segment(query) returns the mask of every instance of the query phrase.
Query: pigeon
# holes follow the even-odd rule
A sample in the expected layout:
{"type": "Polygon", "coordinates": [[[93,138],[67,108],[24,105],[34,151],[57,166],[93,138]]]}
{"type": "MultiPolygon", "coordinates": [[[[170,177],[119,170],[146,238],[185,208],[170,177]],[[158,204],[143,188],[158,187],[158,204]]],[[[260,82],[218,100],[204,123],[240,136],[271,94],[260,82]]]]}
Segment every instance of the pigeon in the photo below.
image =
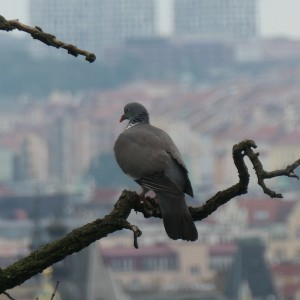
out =
{"type": "Polygon", "coordinates": [[[128,120],[128,124],[124,131],[118,137],[114,146],[115,157],[118,164],[124,173],[134,179],[142,188],[141,199],[149,191],[155,192],[161,212],[165,229],[168,236],[174,240],[180,239],[188,241],[195,241],[198,237],[198,233],[192,217],[185,201],[185,193],[193,197],[193,190],[188,176],[188,172],[181,155],[178,149],[169,135],[162,130],[150,124],[148,111],[144,106],[136,102],[126,104],[124,108],[124,112],[119,121],[128,120]]]}

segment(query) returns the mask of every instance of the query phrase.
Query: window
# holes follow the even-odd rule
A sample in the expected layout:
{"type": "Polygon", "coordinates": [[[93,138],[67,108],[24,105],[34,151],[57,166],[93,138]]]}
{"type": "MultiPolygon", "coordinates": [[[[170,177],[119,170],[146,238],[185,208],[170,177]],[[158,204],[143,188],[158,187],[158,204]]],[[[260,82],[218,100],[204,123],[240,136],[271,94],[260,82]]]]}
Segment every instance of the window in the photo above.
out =
{"type": "Polygon", "coordinates": [[[271,231],[271,238],[274,240],[281,240],[286,239],[288,234],[287,229],[285,225],[278,225],[280,224],[272,226],[271,231]]]}
{"type": "Polygon", "coordinates": [[[296,251],[295,256],[296,259],[300,259],[300,249],[299,247],[296,251]]]}
{"type": "Polygon", "coordinates": [[[296,230],[295,234],[297,239],[300,239],[300,227],[299,225],[296,229],[296,230]]]}
{"type": "Polygon", "coordinates": [[[143,269],[146,270],[172,270],[176,269],[176,262],[175,258],[171,257],[148,257],[143,260],[143,269]]]}
{"type": "Polygon", "coordinates": [[[121,272],[132,271],[133,269],[133,263],[132,259],[128,258],[117,258],[112,260],[111,265],[112,269],[116,271],[123,271],[121,272]]]}
{"type": "Polygon", "coordinates": [[[200,267],[198,266],[194,266],[196,265],[190,267],[190,274],[193,276],[199,276],[201,274],[200,267]]]}
{"type": "Polygon", "coordinates": [[[277,249],[275,253],[276,260],[277,259],[280,263],[280,261],[284,261],[286,257],[286,253],[284,249],[277,249]]]}
{"type": "Polygon", "coordinates": [[[268,219],[270,214],[269,211],[265,210],[259,210],[261,211],[256,211],[254,214],[254,219],[257,220],[264,220],[268,219]]]}

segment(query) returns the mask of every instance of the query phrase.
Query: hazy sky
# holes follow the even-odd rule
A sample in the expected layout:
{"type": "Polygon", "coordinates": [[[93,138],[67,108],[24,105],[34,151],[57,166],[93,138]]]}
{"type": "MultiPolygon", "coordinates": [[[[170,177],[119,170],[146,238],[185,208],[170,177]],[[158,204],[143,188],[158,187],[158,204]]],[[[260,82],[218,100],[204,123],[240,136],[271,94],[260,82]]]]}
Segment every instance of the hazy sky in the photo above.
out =
{"type": "MultiPolygon", "coordinates": [[[[300,0],[258,0],[260,4],[260,14],[261,32],[263,36],[287,36],[296,38],[300,38],[300,0]]],[[[0,14],[9,19],[19,18],[21,22],[25,23],[29,23],[29,17],[26,8],[28,4],[29,0],[1,0],[0,14]]],[[[33,25],[39,25],[37,24],[30,24],[33,25]]]]}

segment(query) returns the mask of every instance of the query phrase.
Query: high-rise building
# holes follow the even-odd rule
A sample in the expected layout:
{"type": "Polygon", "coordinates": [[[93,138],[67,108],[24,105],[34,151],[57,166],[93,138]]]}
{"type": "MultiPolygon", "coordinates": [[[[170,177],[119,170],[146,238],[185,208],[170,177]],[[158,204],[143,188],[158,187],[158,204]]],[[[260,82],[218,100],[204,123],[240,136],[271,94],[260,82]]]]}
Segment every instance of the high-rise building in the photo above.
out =
{"type": "Polygon", "coordinates": [[[220,39],[229,40],[227,39],[242,40],[254,39],[258,34],[258,21],[257,0],[174,0],[174,32],[175,36],[189,38],[199,38],[220,39]]]}
{"type": "MultiPolygon", "coordinates": [[[[30,0],[30,22],[32,25],[41,27],[44,31],[55,35],[58,39],[68,43],[73,44],[81,48],[88,48],[91,52],[97,49],[101,40],[98,35],[97,29],[99,28],[100,14],[100,8],[98,4],[99,0],[30,0]]],[[[34,42],[32,46],[36,53],[43,53],[53,51],[53,49],[44,45],[34,42]]]]}
{"type": "MultiPolygon", "coordinates": [[[[257,36],[257,0],[126,0],[30,0],[30,10],[31,24],[39,26],[44,30],[55,35],[59,39],[95,53],[100,59],[103,50],[120,45],[129,40],[144,39],[161,37],[227,39],[249,40],[257,36]]],[[[56,50],[33,41],[32,47],[42,53],[56,50]]]]}
{"type": "Polygon", "coordinates": [[[106,45],[114,45],[132,38],[143,38],[152,37],[158,35],[158,31],[156,17],[157,19],[156,4],[156,0],[102,0],[97,4],[100,8],[100,25],[98,34],[98,38],[106,45]]]}
{"type": "MultiPolygon", "coordinates": [[[[53,34],[59,39],[69,43],[74,44],[78,47],[87,49],[92,52],[99,54],[103,49],[120,44],[128,39],[153,37],[158,35],[159,27],[157,0],[54,0],[30,0],[30,16],[32,24],[40,26],[43,30],[53,34]]],[[[40,51],[49,51],[45,46],[37,48],[36,43],[32,46],[40,51]]]]}

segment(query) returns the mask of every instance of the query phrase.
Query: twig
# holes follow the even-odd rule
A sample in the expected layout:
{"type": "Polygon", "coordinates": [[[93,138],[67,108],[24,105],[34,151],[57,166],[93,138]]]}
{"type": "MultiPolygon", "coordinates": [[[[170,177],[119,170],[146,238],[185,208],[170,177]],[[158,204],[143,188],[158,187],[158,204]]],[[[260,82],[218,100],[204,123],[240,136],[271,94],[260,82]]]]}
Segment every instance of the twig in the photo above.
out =
{"type": "Polygon", "coordinates": [[[255,153],[252,148],[258,148],[253,140],[245,140],[233,146],[233,159],[238,171],[239,179],[240,179],[238,183],[227,189],[218,193],[207,201],[202,207],[196,208],[189,208],[194,219],[195,220],[201,220],[205,218],[231,199],[237,196],[247,193],[250,175],[244,161],[244,157],[248,156],[256,172],[258,183],[263,189],[264,193],[272,197],[282,198],[282,195],[273,191],[266,186],[264,182],[264,179],[282,176],[286,176],[299,179],[297,175],[293,172],[300,164],[300,159],[299,159],[284,169],[270,172],[266,172],[263,168],[262,164],[259,159],[259,153],[255,153]]]}
{"type": "Polygon", "coordinates": [[[55,287],[55,288],[50,299],[51,300],[53,300],[57,291],[58,287],[60,282],[58,280],[55,287]]]}
{"type": "MultiPolygon", "coordinates": [[[[122,193],[111,212],[103,219],[98,219],[93,222],[74,230],[61,239],[48,244],[8,267],[0,271],[0,293],[4,293],[8,289],[12,288],[23,283],[24,281],[41,272],[46,268],[71,254],[79,251],[91,244],[93,242],[107,236],[109,234],[125,228],[131,230],[134,236],[134,246],[138,248],[137,238],[142,234],[138,227],[129,223],[127,219],[132,210],[140,212],[146,217],[154,217],[161,218],[161,213],[154,201],[147,201],[147,204],[141,203],[139,195],[134,192],[125,190],[122,193]]],[[[194,220],[201,220],[207,217],[221,206],[233,198],[239,195],[246,194],[248,189],[250,175],[244,160],[245,156],[248,156],[253,165],[257,175],[259,183],[265,193],[272,197],[282,195],[275,192],[265,186],[264,179],[282,176],[287,176],[293,178],[299,178],[294,174],[294,170],[300,165],[300,158],[285,169],[269,172],[264,171],[261,163],[258,158],[258,154],[253,151],[256,146],[255,142],[250,140],[245,140],[233,146],[233,159],[238,172],[239,182],[225,190],[219,192],[214,196],[205,202],[201,207],[193,208],[189,208],[194,220]]]]}
{"type": "Polygon", "coordinates": [[[252,163],[256,173],[258,180],[258,184],[262,187],[263,191],[271,197],[274,198],[283,198],[283,195],[274,191],[270,190],[265,184],[264,179],[268,179],[281,176],[287,176],[287,177],[299,179],[298,175],[295,174],[294,171],[300,164],[300,159],[297,160],[292,164],[288,166],[284,169],[277,170],[269,172],[265,171],[262,164],[258,158],[259,157],[259,153],[254,153],[254,152],[251,148],[247,148],[249,149],[246,149],[245,154],[248,156],[252,163]]]}
{"type": "Polygon", "coordinates": [[[3,294],[9,298],[11,300],[16,300],[7,292],[3,292],[3,294]]]}
{"type": "Polygon", "coordinates": [[[87,51],[82,50],[71,44],[65,43],[59,40],[53,35],[45,32],[39,26],[32,27],[22,23],[18,19],[12,20],[7,20],[2,16],[0,14],[0,30],[11,31],[17,29],[21,31],[29,33],[33,38],[38,40],[49,46],[52,46],[56,48],[60,48],[67,49],[68,53],[76,57],[79,55],[85,56],[85,59],[91,63],[96,60],[96,55],[87,51]]]}
{"type": "MultiPolygon", "coordinates": [[[[263,179],[267,179],[282,176],[286,176],[299,179],[297,175],[293,172],[300,164],[300,158],[286,168],[285,169],[268,172],[264,171],[262,164],[258,158],[259,154],[254,152],[252,148],[258,148],[253,140],[245,140],[233,146],[233,159],[238,172],[239,182],[226,190],[220,191],[215,195],[209,199],[200,207],[189,207],[192,216],[195,221],[199,221],[206,218],[220,207],[233,198],[247,193],[250,177],[247,166],[244,161],[244,157],[248,156],[253,165],[257,175],[258,183],[263,189],[264,193],[272,197],[282,198],[282,195],[273,191],[266,186],[263,179]]],[[[144,217],[156,217],[161,218],[160,208],[156,205],[148,206],[154,201],[147,201],[148,205],[146,207],[144,203],[137,203],[134,209],[139,212],[143,213],[144,217]]]]}
{"type": "Polygon", "coordinates": [[[141,236],[142,235],[142,231],[140,231],[140,229],[135,225],[133,225],[128,222],[127,221],[127,226],[124,226],[124,228],[126,228],[132,231],[133,232],[134,246],[137,250],[139,248],[137,240],[137,238],[141,236]]]}
{"type": "Polygon", "coordinates": [[[220,207],[226,203],[233,198],[240,195],[247,193],[249,182],[250,177],[247,166],[244,161],[244,151],[249,148],[253,147],[255,144],[254,142],[249,140],[245,140],[233,146],[233,150],[232,151],[234,163],[237,169],[239,178],[239,182],[226,190],[220,191],[215,195],[209,199],[200,207],[194,208],[189,206],[189,209],[194,220],[198,220],[199,221],[206,218],[220,207]]]}
{"type": "Polygon", "coordinates": [[[131,223],[124,219],[114,219],[108,216],[106,216],[103,222],[103,226],[104,224],[109,225],[107,224],[112,225],[119,228],[117,229],[119,230],[124,229],[128,229],[132,231],[133,233],[134,242],[134,246],[137,250],[139,248],[137,240],[137,238],[141,236],[142,235],[142,231],[135,225],[131,224],[131,223]]]}

